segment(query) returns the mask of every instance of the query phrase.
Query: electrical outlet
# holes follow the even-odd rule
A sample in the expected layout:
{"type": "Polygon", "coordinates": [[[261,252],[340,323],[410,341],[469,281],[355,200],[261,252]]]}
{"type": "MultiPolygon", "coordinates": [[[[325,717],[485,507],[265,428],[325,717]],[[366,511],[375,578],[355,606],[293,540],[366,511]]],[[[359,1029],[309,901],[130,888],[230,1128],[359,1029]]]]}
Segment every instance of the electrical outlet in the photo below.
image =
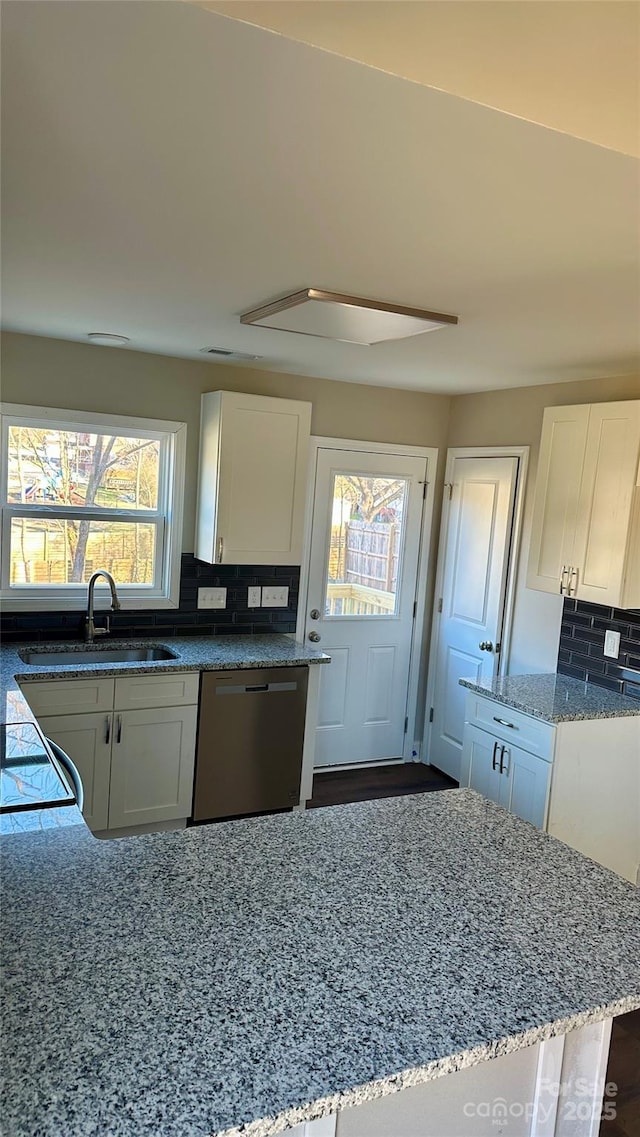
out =
{"type": "Polygon", "coordinates": [[[288,607],[288,595],[289,591],[288,587],[262,587],[262,607],[288,607]]]}
{"type": "Polygon", "coordinates": [[[214,588],[198,588],[198,609],[222,609],[226,608],[226,599],[227,591],[226,587],[218,587],[214,588]]]}
{"type": "Polygon", "coordinates": [[[248,597],[247,602],[248,608],[260,608],[262,601],[262,591],[261,587],[251,586],[248,589],[248,597]]]}
{"type": "Polygon", "coordinates": [[[615,631],[610,630],[605,633],[604,650],[604,655],[616,659],[619,657],[620,643],[620,633],[615,631]]]}

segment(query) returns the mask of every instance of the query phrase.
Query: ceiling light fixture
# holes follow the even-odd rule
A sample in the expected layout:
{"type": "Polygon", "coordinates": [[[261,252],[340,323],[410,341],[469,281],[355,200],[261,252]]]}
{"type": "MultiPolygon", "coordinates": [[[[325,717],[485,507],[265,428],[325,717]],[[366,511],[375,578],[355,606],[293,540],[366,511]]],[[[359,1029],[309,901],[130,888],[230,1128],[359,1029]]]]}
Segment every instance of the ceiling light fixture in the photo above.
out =
{"type": "Polygon", "coordinates": [[[100,345],[111,346],[124,346],[130,342],[129,337],[115,334],[98,332],[90,332],[87,337],[91,343],[100,345]]]}
{"type": "Polygon", "coordinates": [[[405,338],[458,323],[458,316],[439,313],[311,288],[307,288],[242,314],[240,323],[362,345],[370,345],[384,341],[405,338]]]}

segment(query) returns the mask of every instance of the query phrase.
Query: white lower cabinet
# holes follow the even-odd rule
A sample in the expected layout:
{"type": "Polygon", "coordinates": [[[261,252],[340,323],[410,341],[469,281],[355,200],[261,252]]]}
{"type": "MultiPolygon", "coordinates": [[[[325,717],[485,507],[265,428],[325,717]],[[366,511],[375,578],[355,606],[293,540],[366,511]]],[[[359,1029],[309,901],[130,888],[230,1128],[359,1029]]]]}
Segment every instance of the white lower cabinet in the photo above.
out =
{"type": "Polygon", "coordinates": [[[500,702],[469,692],[466,702],[460,785],[468,786],[632,882],[640,883],[640,716],[571,721],[552,724],[517,711],[500,702]]]}
{"type": "MultiPolygon", "coordinates": [[[[81,712],[61,715],[38,715],[38,722],[44,734],[62,747],[78,768],[84,788],[83,816],[93,832],[113,831],[186,819],[191,815],[197,719],[198,674],[179,675],[180,691],[176,690],[172,677],[163,675],[126,677],[106,681],[110,692],[110,707],[103,713],[83,713],[95,683],[85,680],[64,682],[63,706],[78,706],[81,712]],[[158,706],[163,693],[181,705],[158,706]],[[191,705],[183,705],[186,698],[192,699],[191,705]],[[140,709],[125,709],[133,703],[140,709]]],[[[33,706],[49,705],[48,695],[57,684],[46,682],[47,692],[38,692],[36,682],[29,684],[29,700],[33,706]]]]}
{"type": "Polygon", "coordinates": [[[51,739],[65,751],[76,765],[82,781],[84,796],[83,815],[90,830],[105,830],[108,826],[112,720],[113,716],[110,712],[89,714],[84,713],[39,717],[38,723],[45,736],[51,739]]]}
{"type": "Polygon", "coordinates": [[[469,786],[506,809],[541,829],[545,827],[551,770],[551,763],[516,746],[510,741],[471,724],[467,724],[464,732],[461,784],[469,786]]]}
{"type": "Polygon", "coordinates": [[[511,744],[504,746],[500,759],[502,767],[500,795],[500,803],[504,808],[539,828],[544,828],[546,824],[551,776],[552,763],[511,744]]]}
{"type": "Polygon", "coordinates": [[[472,725],[465,728],[462,763],[461,784],[469,786],[496,803],[500,803],[501,775],[495,761],[497,743],[488,732],[472,725]]]}
{"type": "Polygon", "coordinates": [[[112,751],[109,805],[109,829],[184,818],[191,814],[197,714],[197,707],[126,711],[115,716],[115,733],[112,751]]]}

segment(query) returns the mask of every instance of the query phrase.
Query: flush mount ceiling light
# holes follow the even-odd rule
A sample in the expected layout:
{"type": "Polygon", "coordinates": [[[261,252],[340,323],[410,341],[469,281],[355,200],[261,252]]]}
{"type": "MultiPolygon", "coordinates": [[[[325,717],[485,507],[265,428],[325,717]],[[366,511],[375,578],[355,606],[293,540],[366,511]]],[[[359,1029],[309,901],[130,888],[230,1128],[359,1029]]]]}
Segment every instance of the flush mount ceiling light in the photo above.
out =
{"type": "Polygon", "coordinates": [[[115,334],[98,332],[91,332],[87,337],[91,343],[100,345],[111,346],[124,346],[130,342],[129,337],[115,334]]]}
{"type": "Polygon", "coordinates": [[[241,323],[362,345],[370,345],[384,341],[405,338],[457,323],[459,317],[311,288],[307,288],[243,314],[240,318],[241,323]]]}

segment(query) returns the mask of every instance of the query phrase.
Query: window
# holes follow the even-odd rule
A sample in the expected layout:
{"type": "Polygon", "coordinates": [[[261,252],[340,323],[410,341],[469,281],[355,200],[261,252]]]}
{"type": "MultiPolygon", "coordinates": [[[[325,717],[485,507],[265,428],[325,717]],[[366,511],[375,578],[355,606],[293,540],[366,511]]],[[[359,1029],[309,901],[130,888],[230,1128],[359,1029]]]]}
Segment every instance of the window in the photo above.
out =
{"type": "Polygon", "coordinates": [[[345,471],[334,474],[324,611],[326,618],[385,617],[397,615],[399,579],[405,531],[405,519],[408,482],[406,478],[376,477],[345,471]]]}
{"type": "Polygon", "coordinates": [[[0,469],[0,491],[2,502],[2,559],[0,583],[5,608],[24,609],[79,608],[86,595],[87,583],[96,569],[107,569],[115,578],[122,603],[128,607],[174,607],[178,605],[186,426],[180,423],[73,412],[4,404],[2,408],[2,461],[0,469]]]}

